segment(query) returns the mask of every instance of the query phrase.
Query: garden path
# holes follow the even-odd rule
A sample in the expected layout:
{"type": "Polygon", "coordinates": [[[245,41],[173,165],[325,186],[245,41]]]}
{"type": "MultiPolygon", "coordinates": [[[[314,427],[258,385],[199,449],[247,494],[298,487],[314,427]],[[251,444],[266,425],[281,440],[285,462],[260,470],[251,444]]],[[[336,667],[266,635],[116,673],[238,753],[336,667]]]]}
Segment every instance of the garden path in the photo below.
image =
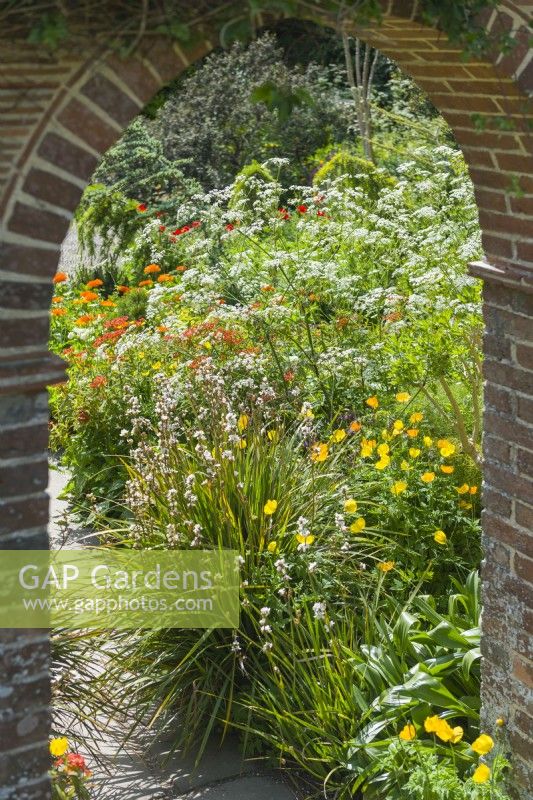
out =
{"type": "MultiPolygon", "coordinates": [[[[99,733],[91,743],[92,754],[79,748],[89,761],[94,773],[93,788],[94,800],[295,800],[296,796],[287,785],[274,775],[262,772],[252,763],[242,761],[236,740],[230,738],[220,747],[213,743],[208,748],[199,766],[194,768],[193,760],[177,752],[169,756],[168,742],[155,741],[148,730],[140,730],[123,746],[121,740],[129,720],[99,719],[99,733]]],[[[68,503],[58,498],[69,479],[65,472],[51,468],[48,490],[51,499],[50,516],[51,547],[76,547],[87,532],[68,524],[68,503]]],[[[70,731],[71,738],[75,739],[75,731],[70,731]]]]}

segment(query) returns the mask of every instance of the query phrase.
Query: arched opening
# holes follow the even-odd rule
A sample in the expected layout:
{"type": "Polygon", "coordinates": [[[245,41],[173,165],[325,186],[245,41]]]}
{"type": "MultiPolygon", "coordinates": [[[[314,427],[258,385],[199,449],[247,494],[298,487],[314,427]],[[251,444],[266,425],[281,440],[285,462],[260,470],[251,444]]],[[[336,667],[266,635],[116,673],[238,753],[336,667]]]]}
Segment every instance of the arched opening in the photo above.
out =
{"type": "MultiPolygon", "coordinates": [[[[399,16],[388,17],[378,32],[366,31],[364,36],[395,57],[401,65],[420,82],[452,124],[470,166],[475,185],[489,266],[478,267],[485,277],[502,280],[507,288],[486,288],[489,357],[486,375],[490,380],[487,417],[490,427],[485,448],[489,498],[486,548],[490,578],[484,605],[518,622],[527,611],[527,531],[530,506],[526,501],[531,485],[528,469],[528,404],[530,377],[527,320],[530,307],[523,293],[529,274],[528,194],[531,185],[523,159],[530,161],[529,133],[521,127],[526,111],[514,75],[527,87],[529,51],[499,59],[499,70],[483,61],[463,64],[457,51],[444,44],[441,35],[417,25],[413,34],[413,21],[399,16]],[[507,341],[502,349],[490,349],[501,336],[502,319],[506,322],[507,341]],[[516,127],[501,131],[501,116],[516,118],[516,127]],[[483,116],[485,128],[477,127],[469,112],[483,116]],[[506,449],[508,436],[513,436],[513,450],[506,449]]],[[[56,94],[54,107],[48,110],[48,119],[36,129],[20,164],[22,176],[16,175],[4,196],[5,242],[3,246],[6,263],[18,266],[5,271],[11,292],[7,294],[6,345],[6,419],[42,430],[42,400],[35,391],[53,376],[54,361],[48,373],[38,347],[44,348],[46,325],[43,320],[44,278],[54,273],[59,243],[66,229],[68,217],[57,209],[73,210],[82,185],[94,166],[95,153],[106,148],[160,81],[173,76],[184,55],[153,46],[149,52],[154,64],[148,70],[138,55],[124,64],[114,57],[79,70],[67,93],[56,94]],[[31,244],[26,230],[32,229],[31,244]],[[30,392],[29,400],[20,391],[30,392]]],[[[32,471],[34,500],[30,519],[25,496],[8,488],[6,506],[13,524],[8,525],[6,542],[32,542],[37,548],[46,501],[40,492],[45,486],[45,461],[33,435],[27,430],[27,445],[17,438],[18,455],[6,461],[5,475],[16,485],[32,471]]],[[[485,695],[511,708],[528,680],[528,660],[515,628],[502,631],[490,621],[485,644],[489,682],[485,695]],[[504,658],[494,650],[504,635],[511,637],[509,657],[504,658]]],[[[511,709],[513,742],[517,754],[527,754],[527,717],[511,709]]]]}

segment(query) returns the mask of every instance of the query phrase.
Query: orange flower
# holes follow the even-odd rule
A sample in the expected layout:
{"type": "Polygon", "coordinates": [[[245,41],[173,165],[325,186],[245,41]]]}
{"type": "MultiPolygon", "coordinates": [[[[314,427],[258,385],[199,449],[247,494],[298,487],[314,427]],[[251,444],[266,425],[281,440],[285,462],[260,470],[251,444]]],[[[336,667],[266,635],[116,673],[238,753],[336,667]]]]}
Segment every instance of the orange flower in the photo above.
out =
{"type": "Polygon", "coordinates": [[[97,293],[90,291],[84,291],[80,293],[81,298],[82,298],[87,302],[93,301],[99,299],[99,295],[97,293]]]}
{"type": "Polygon", "coordinates": [[[454,467],[450,465],[442,465],[441,464],[440,469],[444,474],[452,474],[454,471],[454,467]]]}
{"type": "Polygon", "coordinates": [[[145,279],[145,280],[140,281],[138,285],[139,287],[148,286],[152,286],[153,284],[153,280],[149,279],[145,279]]]}
{"type": "Polygon", "coordinates": [[[99,375],[94,378],[90,384],[91,389],[92,388],[98,388],[103,386],[107,383],[107,379],[103,375],[99,375]]]}
{"type": "Polygon", "coordinates": [[[117,291],[122,294],[124,294],[130,291],[130,289],[128,286],[122,285],[117,285],[117,291]]]}
{"type": "Polygon", "coordinates": [[[378,396],[372,396],[365,400],[365,401],[368,406],[374,409],[376,409],[379,405],[379,401],[377,397],[378,396]]]}
{"type": "Polygon", "coordinates": [[[76,320],[74,324],[78,326],[82,326],[87,324],[93,320],[93,316],[89,314],[86,314],[81,316],[76,320]]]}
{"type": "Polygon", "coordinates": [[[168,331],[168,327],[164,325],[159,325],[157,328],[158,331],[162,333],[164,333],[168,331]]]}
{"type": "Polygon", "coordinates": [[[350,423],[349,428],[350,432],[355,433],[359,432],[361,429],[361,423],[357,421],[354,421],[350,423]]]}
{"type": "Polygon", "coordinates": [[[161,283],[170,281],[173,279],[171,275],[166,273],[158,276],[157,281],[161,283]]]}
{"type": "Polygon", "coordinates": [[[67,313],[66,309],[62,308],[52,308],[51,312],[52,316],[62,316],[66,314],[67,313]]]}
{"type": "Polygon", "coordinates": [[[180,265],[175,268],[177,272],[182,272],[186,271],[187,267],[184,265],[180,265]]]}
{"type": "Polygon", "coordinates": [[[415,438],[418,436],[419,430],[420,429],[414,428],[410,428],[406,430],[407,435],[411,438],[415,438]]]}
{"type": "Polygon", "coordinates": [[[144,270],[144,274],[148,274],[160,272],[161,268],[156,264],[149,264],[144,270]]]}
{"type": "Polygon", "coordinates": [[[56,284],[67,281],[68,277],[67,273],[63,272],[59,271],[61,272],[57,272],[53,279],[53,283],[56,284]]]}
{"type": "Polygon", "coordinates": [[[86,284],[87,289],[95,288],[103,285],[103,281],[101,279],[97,278],[90,281],[86,284]]]}
{"type": "Polygon", "coordinates": [[[103,307],[115,307],[116,305],[116,303],[109,299],[107,299],[103,301],[99,304],[103,307]]]}
{"type": "Polygon", "coordinates": [[[61,303],[63,300],[64,299],[60,296],[54,296],[52,299],[52,303],[61,303]]]}

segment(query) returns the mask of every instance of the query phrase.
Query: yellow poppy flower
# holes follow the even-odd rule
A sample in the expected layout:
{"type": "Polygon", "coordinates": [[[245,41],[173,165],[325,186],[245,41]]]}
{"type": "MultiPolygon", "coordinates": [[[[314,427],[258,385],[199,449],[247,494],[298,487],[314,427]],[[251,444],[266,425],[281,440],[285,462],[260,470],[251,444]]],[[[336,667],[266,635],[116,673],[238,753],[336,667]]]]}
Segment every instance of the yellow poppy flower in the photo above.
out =
{"type": "Polygon", "coordinates": [[[408,452],[409,452],[409,454],[412,458],[416,458],[421,455],[421,450],[417,448],[410,448],[408,452]]]}
{"type": "Polygon", "coordinates": [[[65,737],[59,737],[51,740],[49,744],[49,750],[51,755],[55,757],[60,757],[64,755],[68,749],[69,745],[68,739],[65,737]]]}
{"type": "Polygon", "coordinates": [[[445,474],[452,474],[454,471],[454,467],[451,465],[441,465],[440,468],[441,472],[445,474]]]}
{"type": "Polygon", "coordinates": [[[435,542],[441,545],[445,545],[447,542],[447,537],[445,532],[441,530],[437,530],[434,534],[434,538],[433,536],[435,542]]]}
{"type": "Polygon", "coordinates": [[[272,554],[276,552],[278,546],[276,541],[271,541],[267,546],[267,548],[268,552],[272,553],[272,554]]]}
{"type": "Polygon", "coordinates": [[[454,454],[456,450],[455,446],[447,440],[439,440],[438,443],[439,450],[442,457],[448,457],[454,454]]]}
{"type": "Polygon", "coordinates": [[[307,546],[312,544],[315,540],[315,536],[311,534],[298,534],[297,533],[296,538],[299,543],[307,546]]]}
{"type": "Polygon", "coordinates": [[[328,445],[324,443],[315,443],[311,449],[311,460],[316,463],[320,463],[325,461],[328,457],[329,453],[328,445]]]}
{"type": "Polygon", "coordinates": [[[242,433],[248,426],[249,422],[249,417],[245,414],[241,414],[238,419],[237,426],[238,430],[242,433]]]}
{"type": "Polygon", "coordinates": [[[395,566],[395,562],[393,561],[387,561],[383,562],[379,562],[376,566],[381,572],[385,573],[392,570],[395,566]]]}
{"type": "Polygon", "coordinates": [[[383,470],[384,469],[390,465],[390,457],[387,455],[383,455],[375,464],[375,468],[379,470],[383,470]]]}
{"type": "Polygon", "coordinates": [[[404,492],[407,488],[407,483],[403,481],[397,481],[392,485],[391,490],[392,493],[397,496],[404,492]]]}
{"type": "Polygon", "coordinates": [[[468,493],[470,488],[468,484],[464,482],[460,487],[456,487],[456,490],[460,495],[468,493]]]}
{"type": "Polygon", "coordinates": [[[247,443],[246,439],[242,438],[241,438],[238,445],[240,449],[244,449],[247,447],[247,443]]]}
{"type": "Polygon", "coordinates": [[[367,457],[371,455],[376,445],[376,440],[372,439],[370,440],[363,438],[361,442],[361,457],[367,457]]]}
{"type": "Polygon", "coordinates": [[[485,734],[480,734],[478,738],[472,743],[471,748],[479,755],[485,755],[493,749],[494,745],[494,741],[489,735],[485,734]]]}
{"type": "Polygon", "coordinates": [[[478,487],[476,486],[470,486],[469,492],[471,495],[475,495],[477,493],[478,489],[478,487]]]}
{"type": "Polygon", "coordinates": [[[464,729],[460,726],[455,726],[453,729],[453,734],[452,743],[455,744],[462,740],[464,733],[464,729]]]}
{"type": "Polygon", "coordinates": [[[354,498],[348,498],[344,503],[344,511],[347,513],[354,513],[357,511],[358,505],[354,498]]]}
{"type": "Polygon", "coordinates": [[[338,443],[344,440],[346,436],[346,431],[343,429],[336,429],[331,436],[331,441],[338,443]]]}
{"type": "Polygon", "coordinates": [[[416,424],[422,421],[423,417],[423,413],[419,412],[414,412],[410,415],[410,419],[409,417],[411,423],[416,424]]]}
{"type": "Polygon", "coordinates": [[[365,402],[369,407],[373,409],[377,409],[379,405],[379,401],[377,397],[378,396],[372,396],[368,398],[367,398],[365,402]]]}
{"type": "Polygon", "coordinates": [[[265,515],[273,515],[277,509],[278,505],[277,501],[273,499],[269,499],[265,504],[263,510],[265,515]]]}
{"type": "Polygon", "coordinates": [[[279,437],[278,431],[274,429],[267,431],[267,436],[270,441],[273,442],[277,441],[279,437]]]}
{"type": "Polygon", "coordinates": [[[404,741],[411,741],[416,738],[416,730],[413,724],[406,724],[399,734],[399,738],[404,741]]]}
{"type": "Polygon", "coordinates": [[[432,446],[433,442],[432,438],[428,436],[424,436],[423,439],[424,445],[429,448],[430,447],[432,446]]]}
{"type": "Polygon", "coordinates": [[[429,471],[424,473],[421,476],[421,480],[426,483],[432,483],[435,478],[435,473],[429,471]]]}
{"type": "Polygon", "coordinates": [[[474,782],[479,784],[487,782],[490,778],[491,772],[490,768],[485,764],[479,764],[473,774],[472,779],[474,782]]]}
{"type": "Polygon", "coordinates": [[[404,424],[402,420],[395,420],[393,424],[393,433],[402,431],[404,427],[404,424]]]}
{"type": "Polygon", "coordinates": [[[412,468],[409,464],[404,458],[401,462],[400,467],[403,471],[408,471],[412,469],[412,468]]]}
{"type": "Polygon", "coordinates": [[[407,392],[403,391],[405,392],[400,392],[396,394],[396,398],[397,402],[402,403],[406,403],[411,399],[411,395],[407,392]]]}
{"type": "Polygon", "coordinates": [[[359,517],[350,525],[349,530],[355,534],[359,533],[366,528],[366,523],[365,518],[359,517]]]}
{"type": "Polygon", "coordinates": [[[377,450],[378,454],[383,457],[384,456],[388,455],[390,451],[390,448],[388,444],[382,444],[378,445],[377,450]]]}

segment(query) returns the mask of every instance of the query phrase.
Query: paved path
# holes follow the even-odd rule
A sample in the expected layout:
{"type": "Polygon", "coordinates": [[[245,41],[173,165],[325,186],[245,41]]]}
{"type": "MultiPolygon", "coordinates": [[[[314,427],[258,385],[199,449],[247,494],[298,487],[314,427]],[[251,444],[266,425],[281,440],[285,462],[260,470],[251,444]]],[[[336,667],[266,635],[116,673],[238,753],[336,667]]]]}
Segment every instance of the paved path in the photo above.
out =
{"type": "MultiPolygon", "coordinates": [[[[213,743],[208,747],[201,763],[195,768],[192,759],[176,753],[169,757],[169,751],[163,742],[153,743],[149,730],[142,730],[124,745],[120,744],[124,731],[128,729],[128,720],[114,721],[99,719],[101,732],[91,744],[99,754],[95,764],[95,757],[85,753],[94,773],[94,800],[295,800],[296,796],[286,784],[272,775],[261,773],[252,762],[243,763],[236,740],[231,737],[220,747],[213,743]]],[[[69,479],[63,471],[51,470],[48,491],[51,497],[50,532],[52,547],[76,546],[80,532],[68,524],[68,504],[58,497],[69,479]]]]}

